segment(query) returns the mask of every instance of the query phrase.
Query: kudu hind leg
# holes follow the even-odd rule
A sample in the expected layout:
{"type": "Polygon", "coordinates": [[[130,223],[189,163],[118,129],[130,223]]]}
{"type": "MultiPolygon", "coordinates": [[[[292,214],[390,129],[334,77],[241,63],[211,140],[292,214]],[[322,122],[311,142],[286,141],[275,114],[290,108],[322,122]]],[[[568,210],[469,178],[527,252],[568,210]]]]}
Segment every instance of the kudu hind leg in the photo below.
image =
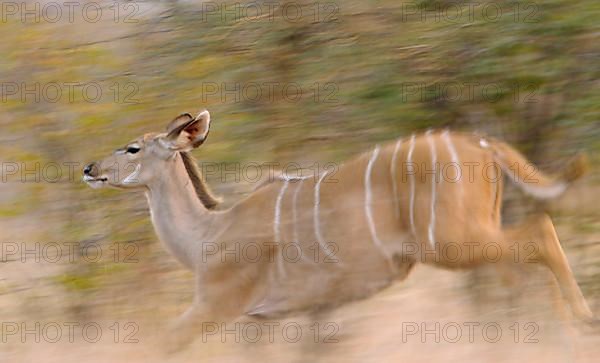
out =
{"type": "Polygon", "coordinates": [[[518,251],[516,257],[520,263],[539,262],[543,264],[549,268],[553,274],[558,284],[563,295],[569,303],[575,316],[578,318],[587,322],[595,322],[595,318],[583,296],[574,276],[564,252],[561,246],[554,227],[549,216],[544,214],[539,216],[532,217],[519,226],[510,229],[505,232],[506,239],[509,244],[517,243],[518,251]]]}

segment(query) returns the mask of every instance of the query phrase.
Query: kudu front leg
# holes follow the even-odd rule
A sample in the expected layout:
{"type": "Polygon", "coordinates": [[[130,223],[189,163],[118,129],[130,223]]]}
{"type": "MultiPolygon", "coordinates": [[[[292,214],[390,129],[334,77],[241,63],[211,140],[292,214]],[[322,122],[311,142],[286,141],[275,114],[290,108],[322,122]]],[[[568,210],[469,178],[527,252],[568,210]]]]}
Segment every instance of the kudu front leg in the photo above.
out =
{"type": "Polygon", "coordinates": [[[209,316],[201,305],[194,303],[182,314],[167,326],[164,348],[166,352],[170,354],[183,350],[202,332],[203,321],[209,316]]]}
{"type": "Polygon", "coordinates": [[[202,337],[215,333],[215,327],[233,322],[236,318],[233,314],[209,308],[202,304],[194,303],[182,314],[168,326],[165,345],[165,351],[170,354],[182,351],[196,339],[202,337]]]}

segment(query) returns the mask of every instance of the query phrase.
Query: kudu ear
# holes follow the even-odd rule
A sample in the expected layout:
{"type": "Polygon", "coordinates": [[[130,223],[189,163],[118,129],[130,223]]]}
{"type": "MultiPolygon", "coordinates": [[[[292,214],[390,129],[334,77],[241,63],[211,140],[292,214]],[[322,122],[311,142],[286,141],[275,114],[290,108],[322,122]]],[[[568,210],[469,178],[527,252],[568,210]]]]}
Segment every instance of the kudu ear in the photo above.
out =
{"type": "Polygon", "coordinates": [[[173,149],[182,150],[186,151],[201,146],[206,139],[208,135],[210,127],[210,115],[207,109],[198,114],[195,118],[188,113],[183,114],[174,119],[167,127],[168,134],[166,138],[173,149]]]}

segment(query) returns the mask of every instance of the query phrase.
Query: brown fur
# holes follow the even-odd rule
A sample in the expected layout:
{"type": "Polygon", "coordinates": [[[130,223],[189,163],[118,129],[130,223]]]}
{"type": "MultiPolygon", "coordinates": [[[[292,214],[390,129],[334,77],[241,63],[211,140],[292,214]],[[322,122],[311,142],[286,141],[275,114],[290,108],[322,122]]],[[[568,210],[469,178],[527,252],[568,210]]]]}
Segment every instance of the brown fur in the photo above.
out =
{"type": "Polygon", "coordinates": [[[220,199],[214,196],[208,186],[205,182],[195,160],[192,155],[187,152],[181,152],[180,154],[184,163],[187,173],[190,179],[193,184],[196,194],[200,200],[207,209],[211,210],[217,207],[221,201],[220,199]]]}
{"type": "Polygon", "coordinates": [[[570,162],[565,169],[563,173],[563,179],[568,182],[572,182],[580,178],[586,174],[589,170],[589,161],[587,155],[580,153],[573,158],[570,162]]]}

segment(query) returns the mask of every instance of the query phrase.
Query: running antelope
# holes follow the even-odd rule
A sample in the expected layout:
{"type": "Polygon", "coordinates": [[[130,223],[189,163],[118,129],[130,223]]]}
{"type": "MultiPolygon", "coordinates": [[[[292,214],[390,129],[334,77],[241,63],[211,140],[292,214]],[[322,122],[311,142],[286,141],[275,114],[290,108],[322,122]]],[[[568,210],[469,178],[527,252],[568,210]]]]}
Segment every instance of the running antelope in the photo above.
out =
{"type": "Polygon", "coordinates": [[[576,316],[587,321],[594,319],[573,275],[550,218],[541,213],[516,226],[503,227],[501,223],[502,174],[526,193],[536,198],[553,198],[562,194],[571,182],[584,174],[586,164],[583,158],[576,158],[559,178],[551,178],[533,167],[519,152],[502,142],[470,134],[445,131],[431,131],[375,147],[332,171],[306,178],[278,177],[261,186],[231,208],[224,209],[209,190],[190,152],[204,143],[209,133],[210,115],[206,110],[195,116],[182,114],[169,123],[166,132],[147,134],[131,142],[104,160],[89,164],[84,171],[84,180],[92,187],[110,186],[119,188],[144,190],[148,200],[152,222],[159,238],[170,253],[197,275],[196,296],[193,305],[178,321],[200,327],[199,321],[232,321],[245,315],[269,317],[291,312],[325,307],[368,296],[407,276],[417,262],[447,268],[470,268],[492,260],[499,263],[514,264],[537,261],[550,269],[576,316]],[[485,250],[494,243],[494,253],[485,250]]]}

